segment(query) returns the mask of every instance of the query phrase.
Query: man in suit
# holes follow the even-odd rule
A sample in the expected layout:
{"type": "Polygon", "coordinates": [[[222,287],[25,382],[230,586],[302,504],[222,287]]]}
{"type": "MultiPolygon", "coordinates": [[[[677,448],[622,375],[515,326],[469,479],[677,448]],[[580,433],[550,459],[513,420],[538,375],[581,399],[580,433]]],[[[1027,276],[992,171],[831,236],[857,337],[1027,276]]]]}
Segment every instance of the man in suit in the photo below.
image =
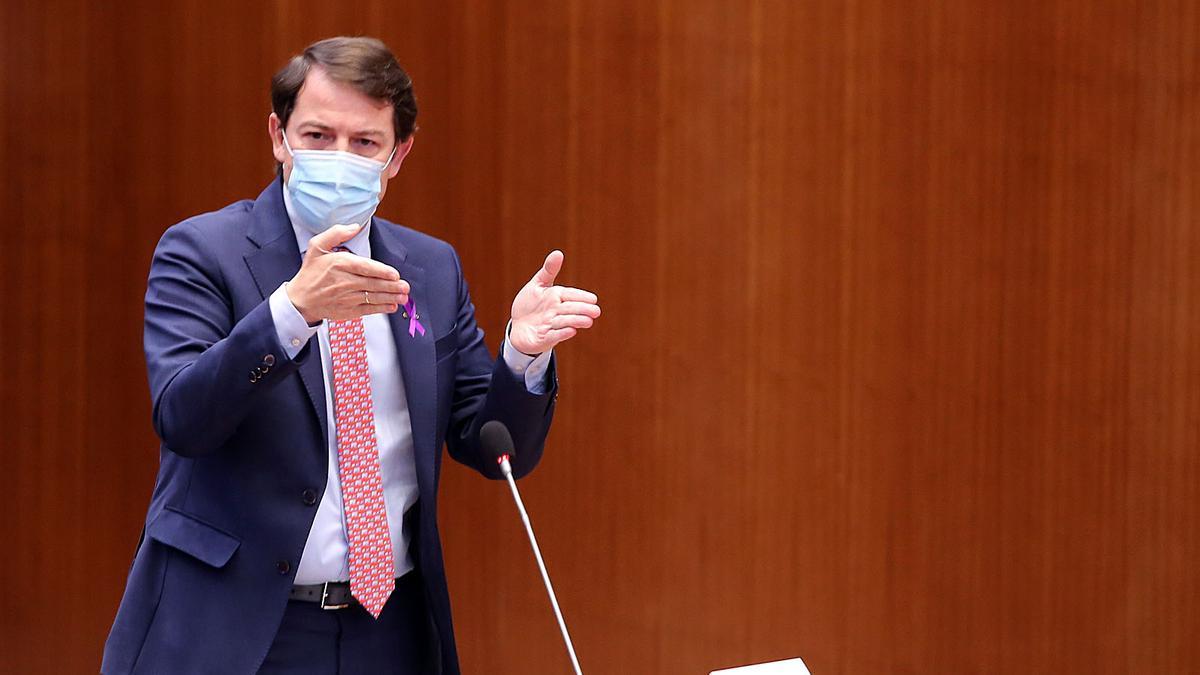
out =
{"type": "Polygon", "coordinates": [[[382,42],[366,38],[335,38],[312,44],[274,77],[269,131],[280,174],[254,201],[242,201],[172,226],[162,237],[152,261],[146,297],[145,345],[155,428],[162,441],[159,471],[141,542],[104,652],[104,673],[458,673],[458,666],[437,523],[436,500],[443,442],[453,458],[492,478],[501,477],[494,458],[482,452],[478,430],[485,421],[500,420],[513,432],[515,474],[529,473],[540,458],[557,396],[553,346],[590,326],[600,311],[593,293],[553,285],[564,258],[555,250],[516,297],[500,357],[493,360],[484,344],[456,253],[448,244],[373,216],[378,203],[412,147],[416,108],[411,81],[382,42]]]}

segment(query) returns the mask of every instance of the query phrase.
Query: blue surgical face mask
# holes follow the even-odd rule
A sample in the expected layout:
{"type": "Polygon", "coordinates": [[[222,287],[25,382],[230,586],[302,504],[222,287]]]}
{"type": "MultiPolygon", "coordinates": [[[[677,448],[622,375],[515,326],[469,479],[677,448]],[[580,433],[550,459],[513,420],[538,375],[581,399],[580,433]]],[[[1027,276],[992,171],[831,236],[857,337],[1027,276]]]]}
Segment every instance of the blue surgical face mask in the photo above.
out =
{"type": "Polygon", "coordinates": [[[337,224],[366,225],[379,205],[381,193],[381,177],[395,153],[395,148],[387,161],[383,163],[344,151],[304,150],[293,151],[284,132],[283,139],[285,147],[294,160],[286,186],[294,216],[301,226],[317,234],[337,224]]]}

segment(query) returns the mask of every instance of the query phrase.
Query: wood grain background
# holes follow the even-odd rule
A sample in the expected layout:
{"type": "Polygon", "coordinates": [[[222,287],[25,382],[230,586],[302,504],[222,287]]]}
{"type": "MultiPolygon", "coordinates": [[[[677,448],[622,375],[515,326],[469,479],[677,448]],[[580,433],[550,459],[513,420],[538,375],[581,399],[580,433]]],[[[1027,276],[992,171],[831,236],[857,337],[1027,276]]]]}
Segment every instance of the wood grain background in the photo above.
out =
{"type": "MultiPolygon", "coordinates": [[[[6,472],[0,672],[96,672],[157,469],[140,343],[143,283],[157,236],[176,220],[257,194],[273,171],[266,131],[269,75],[310,41],[339,33],[381,36],[415,77],[421,108],[417,144],[381,212],[458,246],[493,349],[513,294],[554,246],[567,251],[565,281],[597,290],[606,313],[595,330],[560,350],[563,396],[545,460],[523,488],[586,673],[702,673],[716,667],[802,655],[815,673],[1180,673],[1200,671],[1200,276],[1197,272],[1200,158],[1200,6],[1171,0],[962,2],[679,0],[408,2],[0,2],[0,322],[0,440],[6,472]]],[[[454,466],[443,477],[443,529],[463,663],[469,673],[567,673],[568,666],[516,515],[503,488],[454,466]]]]}

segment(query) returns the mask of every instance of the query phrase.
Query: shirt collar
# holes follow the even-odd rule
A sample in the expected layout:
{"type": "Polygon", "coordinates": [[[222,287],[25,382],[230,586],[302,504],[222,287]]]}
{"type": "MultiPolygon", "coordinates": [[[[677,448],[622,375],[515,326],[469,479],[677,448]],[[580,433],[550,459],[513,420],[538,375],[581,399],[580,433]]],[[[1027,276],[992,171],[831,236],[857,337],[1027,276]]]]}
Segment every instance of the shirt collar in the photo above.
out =
{"type": "MultiPolygon", "coordinates": [[[[310,239],[314,236],[312,232],[296,224],[297,220],[294,213],[289,192],[285,184],[283,190],[284,205],[300,251],[301,256],[307,251],[310,239]]],[[[340,244],[356,255],[369,258],[371,254],[369,235],[373,220],[373,216],[371,221],[358,233],[348,241],[340,244]]]]}

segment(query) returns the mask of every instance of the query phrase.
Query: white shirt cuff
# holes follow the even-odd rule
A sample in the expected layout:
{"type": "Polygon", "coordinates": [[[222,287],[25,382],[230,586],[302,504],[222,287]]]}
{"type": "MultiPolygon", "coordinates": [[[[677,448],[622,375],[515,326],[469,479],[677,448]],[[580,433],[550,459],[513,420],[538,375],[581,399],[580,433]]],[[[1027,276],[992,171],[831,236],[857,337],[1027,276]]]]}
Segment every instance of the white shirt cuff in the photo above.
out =
{"type": "Polygon", "coordinates": [[[294,359],[299,352],[312,336],[316,334],[320,324],[316,326],[310,326],[292,303],[286,292],[286,283],[278,288],[269,298],[270,309],[279,342],[289,359],[294,359]]]}
{"type": "Polygon", "coordinates": [[[547,389],[546,375],[553,350],[546,351],[536,356],[524,354],[511,345],[508,339],[508,334],[511,329],[511,322],[506,328],[502,349],[503,359],[514,374],[519,376],[523,375],[527,390],[532,394],[539,395],[546,393],[547,389]]]}

